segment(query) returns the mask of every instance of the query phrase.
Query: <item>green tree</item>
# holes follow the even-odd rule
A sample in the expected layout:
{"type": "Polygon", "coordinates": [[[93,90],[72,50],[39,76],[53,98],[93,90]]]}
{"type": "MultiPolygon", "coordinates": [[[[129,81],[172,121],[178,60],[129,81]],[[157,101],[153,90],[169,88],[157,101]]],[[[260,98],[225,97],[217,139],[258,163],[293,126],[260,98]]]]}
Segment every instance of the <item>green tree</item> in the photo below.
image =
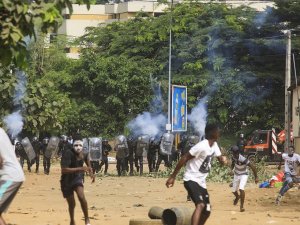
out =
{"type": "Polygon", "coordinates": [[[122,132],[127,122],[133,117],[147,108],[150,100],[151,92],[149,77],[150,79],[151,68],[147,67],[147,59],[139,62],[128,59],[122,56],[118,57],[101,57],[91,53],[83,56],[78,64],[73,70],[74,78],[72,82],[71,98],[76,100],[79,107],[79,111],[78,116],[69,121],[74,128],[76,124],[85,133],[94,134],[111,135],[118,132],[122,132]]]}
{"type": "Polygon", "coordinates": [[[268,12],[258,13],[249,8],[241,7],[234,9],[229,9],[226,5],[210,4],[196,5],[182,4],[175,8],[173,14],[174,45],[173,50],[173,76],[176,83],[188,85],[190,96],[188,100],[192,108],[202,96],[209,96],[208,108],[209,114],[209,120],[222,123],[226,131],[238,131],[245,122],[250,127],[268,128],[282,125],[283,112],[280,106],[283,102],[283,89],[284,59],[283,54],[284,42],[282,38],[278,40],[268,38],[278,34],[278,30],[270,29],[272,24],[260,19],[268,17],[268,12]],[[270,99],[272,95],[276,100],[270,99]]]}
{"type": "MultiPolygon", "coordinates": [[[[210,4],[187,3],[183,4],[177,4],[173,11],[172,31],[173,35],[172,56],[172,69],[173,83],[188,85],[188,101],[189,109],[195,106],[199,98],[209,95],[210,99],[208,104],[209,120],[220,122],[228,130],[234,131],[240,129],[243,123],[253,127],[265,128],[272,126],[281,126],[283,115],[281,105],[283,101],[283,85],[284,59],[282,55],[284,47],[284,39],[268,39],[274,35],[278,35],[279,31],[273,28],[274,22],[268,18],[268,13],[258,13],[252,9],[244,7],[230,9],[224,4],[210,4]],[[261,18],[266,18],[264,22],[261,18]]],[[[123,56],[127,60],[141,61],[143,66],[149,66],[151,72],[161,80],[164,93],[167,93],[168,55],[168,36],[170,17],[170,12],[157,18],[144,18],[138,17],[127,22],[120,22],[97,28],[90,28],[88,33],[80,40],[84,48],[81,56],[90,60],[97,58],[118,59],[123,56]]]]}
{"type": "MultiPolygon", "coordinates": [[[[27,45],[29,40],[36,37],[36,32],[40,30],[45,33],[50,33],[57,29],[62,21],[62,10],[67,7],[72,12],[72,0],[36,0],[34,1],[30,0],[26,1],[18,0],[2,0],[0,3],[0,63],[3,65],[9,65],[12,61],[17,67],[22,68],[26,65],[27,49],[27,45]]],[[[79,0],[75,2],[87,4],[89,8],[89,0],[79,0]]]]}
{"type": "Polygon", "coordinates": [[[45,49],[44,35],[40,35],[36,42],[32,42],[30,46],[30,52],[28,72],[28,81],[26,97],[24,99],[25,130],[30,133],[35,134],[50,132],[50,133],[55,134],[59,133],[64,130],[64,122],[66,121],[71,110],[71,101],[69,98],[69,94],[66,90],[70,76],[68,72],[69,66],[72,67],[72,60],[68,59],[63,51],[65,44],[65,40],[59,40],[51,44],[45,49]]]}
{"type": "Polygon", "coordinates": [[[0,110],[0,126],[3,126],[2,122],[2,118],[6,115],[7,115],[12,111],[13,103],[13,98],[15,90],[16,81],[16,77],[11,75],[11,71],[10,68],[6,67],[2,67],[4,68],[0,68],[0,101],[1,105],[0,110]]]}
{"type": "Polygon", "coordinates": [[[274,0],[276,7],[277,8],[275,12],[282,22],[287,22],[289,23],[288,27],[293,28],[299,26],[300,18],[299,12],[300,8],[300,3],[299,1],[289,0],[274,0]]]}
{"type": "MultiPolygon", "coordinates": [[[[28,96],[24,101],[28,106],[26,130],[34,130],[75,133],[78,129],[84,136],[111,136],[124,131],[125,124],[139,113],[150,110],[149,103],[153,95],[150,84],[150,74],[162,84],[164,100],[167,100],[168,82],[168,63],[170,12],[157,18],[137,16],[137,18],[124,22],[117,22],[99,27],[87,29],[87,33],[76,43],[81,45],[80,59],[76,61],[67,59],[63,50],[68,43],[64,40],[59,39],[48,48],[43,48],[43,42],[38,43],[31,50],[29,73],[28,96]]],[[[230,9],[224,4],[185,3],[176,5],[173,11],[172,32],[172,84],[188,85],[188,110],[192,109],[201,97],[208,96],[208,104],[209,120],[220,122],[227,132],[237,132],[244,123],[249,130],[283,126],[284,71],[285,65],[285,40],[279,28],[279,22],[274,19],[274,10],[261,13],[245,7],[230,9]]],[[[6,71],[5,79],[9,82],[14,82],[6,71]]],[[[13,89],[10,89],[5,98],[10,96],[13,89]]]]}

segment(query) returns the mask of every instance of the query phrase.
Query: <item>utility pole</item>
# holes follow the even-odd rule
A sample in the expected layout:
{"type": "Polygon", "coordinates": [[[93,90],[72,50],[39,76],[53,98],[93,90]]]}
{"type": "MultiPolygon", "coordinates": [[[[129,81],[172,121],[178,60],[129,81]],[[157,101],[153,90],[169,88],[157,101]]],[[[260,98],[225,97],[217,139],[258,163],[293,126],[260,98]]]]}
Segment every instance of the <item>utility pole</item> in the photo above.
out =
{"type": "Polygon", "coordinates": [[[172,55],[172,18],[173,4],[173,0],[171,2],[170,14],[170,18],[169,39],[169,70],[168,87],[168,121],[166,125],[166,129],[169,134],[171,131],[171,75],[172,63],[171,59],[172,55]]]}
{"type": "Polygon", "coordinates": [[[286,55],[286,61],[285,80],[285,139],[284,152],[286,152],[290,153],[289,147],[290,143],[290,136],[291,116],[291,94],[289,90],[288,92],[288,89],[291,85],[291,32],[289,29],[286,34],[287,38],[286,55]]]}

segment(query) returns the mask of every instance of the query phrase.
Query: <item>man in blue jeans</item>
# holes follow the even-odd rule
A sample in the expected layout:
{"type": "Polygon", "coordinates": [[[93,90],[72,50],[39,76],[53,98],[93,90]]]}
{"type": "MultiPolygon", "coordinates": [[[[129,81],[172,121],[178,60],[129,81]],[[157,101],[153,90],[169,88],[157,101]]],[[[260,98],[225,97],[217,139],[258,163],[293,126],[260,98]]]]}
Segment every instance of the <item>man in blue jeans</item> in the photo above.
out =
{"type": "Polygon", "coordinates": [[[282,198],[287,191],[291,188],[292,188],[294,183],[298,182],[300,181],[296,180],[297,171],[297,167],[300,163],[300,155],[295,153],[294,152],[294,148],[295,147],[291,146],[289,148],[289,153],[283,153],[282,155],[282,159],[279,164],[278,168],[280,171],[282,161],[284,160],[285,162],[284,167],[285,165],[284,171],[285,177],[285,181],[281,189],[280,190],[278,195],[275,201],[276,204],[279,205],[282,198]]]}
{"type": "Polygon", "coordinates": [[[9,138],[4,130],[0,127],[0,225],[6,225],[6,224],[1,214],[6,211],[17,193],[23,182],[25,178],[23,171],[19,162],[16,156],[14,148],[9,138]]]}

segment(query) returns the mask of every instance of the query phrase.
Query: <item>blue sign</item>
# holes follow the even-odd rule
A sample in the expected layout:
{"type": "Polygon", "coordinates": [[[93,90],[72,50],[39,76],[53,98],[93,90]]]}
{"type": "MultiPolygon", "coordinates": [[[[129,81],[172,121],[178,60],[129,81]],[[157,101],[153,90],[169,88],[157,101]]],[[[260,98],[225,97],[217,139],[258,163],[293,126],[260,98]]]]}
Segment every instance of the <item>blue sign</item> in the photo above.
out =
{"type": "Polygon", "coordinates": [[[185,86],[172,85],[172,131],[183,132],[187,130],[187,87],[185,86]]]}

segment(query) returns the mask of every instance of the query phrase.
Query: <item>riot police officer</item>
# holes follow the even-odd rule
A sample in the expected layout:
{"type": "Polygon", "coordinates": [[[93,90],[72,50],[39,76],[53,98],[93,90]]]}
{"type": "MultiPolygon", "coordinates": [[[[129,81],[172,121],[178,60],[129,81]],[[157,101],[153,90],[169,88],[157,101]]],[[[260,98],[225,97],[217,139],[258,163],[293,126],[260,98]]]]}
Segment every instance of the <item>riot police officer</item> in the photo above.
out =
{"type": "Polygon", "coordinates": [[[158,151],[158,158],[156,164],[155,172],[159,172],[158,171],[161,163],[163,160],[166,167],[171,167],[170,162],[170,156],[168,155],[164,155],[160,153],[162,152],[158,151]]]}
{"type": "Polygon", "coordinates": [[[118,176],[125,175],[126,173],[126,164],[125,166],[126,159],[129,155],[129,153],[127,141],[126,137],[123,135],[119,135],[116,139],[116,144],[114,148],[114,149],[117,153],[116,154],[117,166],[116,164],[118,175],[118,176]]]}
{"type": "Polygon", "coordinates": [[[153,137],[151,137],[149,141],[149,149],[147,153],[147,158],[149,170],[150,173],[155,171],[156,156],[159,149],[159,145],[156,143],[155,142],[155,138],[153,137]]]}
{"type": "MultiPolygon", "coordinates": [[[[143,135],[141,136],[139,136],[137,140],[135,155],[135,162],[138,166],[139,168],[139,172],[141,176],[143,173],[143,157],[144,149],[149,148],[147,147],[149,146],[148,141],[149,140],[148,137],[146,141],[145,137],[147,136],[143,135]]],[[[147,151],[149,149],[145,150],[147,151]]]]}
{"type": "Polygon", "coordinates": [[[42,149],[42,144],[39,140],[38,137],[34,136],[36,137],[33,137],[32,142],[32,146],[35,152],[36,156],[35,160],[36,164],[36,171],[34,172],[38,173],[39,172],[39,168],[40,156],[42,149]]]}
{"type": "Polygon", "coordinates": [[[187,135],[183,135],[181,138],[180,143],[179,141],[177,148],[178,146],[178,151],[179,151],[181,156],[185,154],[186,152],[186,146],[188,142],[188,138],[187,135]]]}
{"type": "Polygon", "coordinates": [[[45,153],[49,142],[49,138],[47,137],[45,137],[42,142],[43,150],[43,160],[44,174],[49,175],[50,171],[51,159],[51,157],[48,157],[45,153]]]}
{"type": "Polygon", "coordinates": [[[18,139],[16,139],[15,142],[15,151],[18,156],[19,154],[20,160],[20,162],[22,169],[24,165],[24,162],[26,159],[28,171],[31,172],[31,164],[29,160],[22,144],[20,140],[18,139]]]}
{"type": "Polygon", "coordinates": [[[161,164],[162,160],[163,160],[166,167],[171,167],[171,157],[172,151],[174,151],[175,150],[174,145],[174,135],[170,133],[164,133],[161,138],[160,141],[159,145],[158,158],[156,165],[155,171],[158,172],[160,164],[161,164]]]}
{"type": "Polygon", "coordinates": [[[104,171],[104,175],[107,175],[108,165],[108,157],[109,153],[112,149],[112,148],[109,144],[107,139],[103,139],[102,144],[102,159],[100,165],[100,171],[103,165],[105,165],[104,171]]]}
{"type": "Polygon", "coordinates": [[[134,157],[136,150],[136,141],[133,136],[128,136],[128,146],[129,154],[127,158],[126,159],[126,163],[128,168],[128,162],[129,164],[129,175],[132,176],[133,176],[133,165],[135,161],[135,155],[134,157]]]}
{"type": "Polygon", "coordinates": [[[66,135],[62,135],[61,138],[59,145],[58,152],[59,153],[57,153],[59,157],[61,157],[63,153],[67,148],[70,149],[72,148],[72,143],[71,145],[68,141],[68,137],[66,135]]]}
{"type": "Polygon", "coordinates": [[[237,145],[241,154],[243,155],[244,154],[244,150],[246,143],[246,139],[245,141],[244,135],[245,134],[241,133],[237,142],[237,145]]]}

